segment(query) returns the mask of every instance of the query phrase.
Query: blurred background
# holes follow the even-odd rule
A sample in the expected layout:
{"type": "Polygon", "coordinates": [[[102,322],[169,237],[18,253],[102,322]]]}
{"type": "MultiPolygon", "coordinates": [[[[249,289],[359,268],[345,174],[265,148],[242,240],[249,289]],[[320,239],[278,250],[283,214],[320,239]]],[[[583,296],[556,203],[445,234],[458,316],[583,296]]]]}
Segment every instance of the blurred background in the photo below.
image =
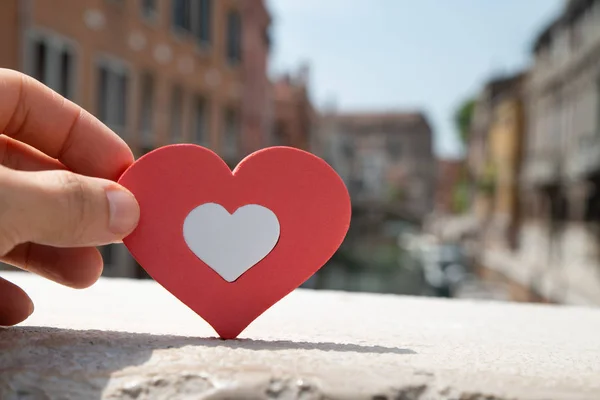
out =
{"type": "MultiPolygon", "coordinates": [[[[22,70],[87,109],[125,139],[138,157],[159,146],[182,142],[196,143],[213,149],[232,166],[258,148],[282,144],[308,150],[328,161],[343,178],[351,194],[354,216],[346,241],[327,265],[304,284],[305,288],[600,306],[600,0],[419,0],[75,0],[1,0],[0,5],[0,67],[22,70]]],[[[106,277],[149,278],[122,244],[102,247],[106,277]]]]}

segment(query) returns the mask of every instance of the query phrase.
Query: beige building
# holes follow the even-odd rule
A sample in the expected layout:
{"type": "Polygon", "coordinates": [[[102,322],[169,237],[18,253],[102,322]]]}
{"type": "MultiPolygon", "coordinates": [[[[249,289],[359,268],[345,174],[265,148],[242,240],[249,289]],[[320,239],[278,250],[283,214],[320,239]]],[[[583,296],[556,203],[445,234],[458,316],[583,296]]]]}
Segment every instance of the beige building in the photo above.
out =
{"type": "Polygon", "coordinates": [[[520,169],[522,164],[522,147],[525,140],[525,119],[523,109],[523,85],[526,75],[520,74],[511,79],[506,91],[501,94],[493,111],[489,134],[489,157],[492,176],[492,189],[491,196],[493,202],[491,228],[492,240],[503,248],[514,249],[517,245],[517,235],[521,219],[521,202],[519,186],[520,169]]]}
{"type": "Polygon", "coordinates": [[[492,79],[484,87],[476,100],[470,130],[467,157],[467,163],[470,180],[472,184],[470,195],[474,213],[482,223],[487,223],[494,213],[493,209],[496,195],[505,196],[502,192],[496,193],[495,186],[498,173],[504,174],[504,180],[514,178],[516,184],[516,158],[523,124],[521,114],[522,83],[524,79],[523,75],[519,74],[514,76],[505,76],[492,79]]]}
{"type": "MultiPolygon", "coordinates": [[[[125,139],[138,156],[158,146],[183,142],[196,143],[214,149],[232,166],[246,154],[268,144],[270,132],[270,86],[267,75],[270,17],[263,0],[1,0],[0,6],[0,66],[24,71],[90,111],[125,139]]],[[[130,276],[143,275],[143,271],[135,264],[124,246],[112,245],[102,249],[106,264],[105,274],[115,276],[130,276]]]]}
{"type": "Polygon", "coordinates": [[[498,78],[489,81],[480,94],[475,105],[469,141],[468,162],[471,185],[471,198],[472,210],[479,223],[487,244],[514,248],[516,233],[520,219],[519,178],[522,155],[522,147],[525,135],[525,125],[523,109],[523,93],[526,74],[515,74],[517,75],[498,78]]]}

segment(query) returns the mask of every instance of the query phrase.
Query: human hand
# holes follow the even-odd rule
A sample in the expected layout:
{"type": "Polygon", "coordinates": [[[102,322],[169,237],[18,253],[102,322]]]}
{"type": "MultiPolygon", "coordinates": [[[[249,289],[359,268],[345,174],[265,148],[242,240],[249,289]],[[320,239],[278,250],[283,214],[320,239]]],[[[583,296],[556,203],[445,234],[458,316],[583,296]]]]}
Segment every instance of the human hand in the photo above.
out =
{"type": "MultiPolygon", "coordinates": [[[[124,141],[82,108],[63,98],[32,78],[12,70],[0,69],[0,260],[73,288],[84,288],[93,284],[101,274],[103,265],[102,258],[96,246],[120,241],[134,229],[139,219],[139,207],[132,194],[114,182],[135,159],[124,141]]],[[[33,311],[33,303],[24,291],[0,277],[0,326],[14,325],[26,319],[33,311]]]]}

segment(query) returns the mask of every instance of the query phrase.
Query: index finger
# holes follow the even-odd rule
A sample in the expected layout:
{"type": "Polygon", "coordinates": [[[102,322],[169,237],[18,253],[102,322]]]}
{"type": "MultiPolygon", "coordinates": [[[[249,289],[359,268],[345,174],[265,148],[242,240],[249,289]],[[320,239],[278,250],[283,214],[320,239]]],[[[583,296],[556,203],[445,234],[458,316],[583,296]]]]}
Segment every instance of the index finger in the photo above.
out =
{"type": "Polygon", "coordinates": [[[74,172],[84,175],[116,180],[134,160],[132,152],[122,139],[88,112],[53,91],[34,79],[15,71],[0,68],[0,132],[17,140],[32,146],[52,157],[57,159],[74,172]]]}

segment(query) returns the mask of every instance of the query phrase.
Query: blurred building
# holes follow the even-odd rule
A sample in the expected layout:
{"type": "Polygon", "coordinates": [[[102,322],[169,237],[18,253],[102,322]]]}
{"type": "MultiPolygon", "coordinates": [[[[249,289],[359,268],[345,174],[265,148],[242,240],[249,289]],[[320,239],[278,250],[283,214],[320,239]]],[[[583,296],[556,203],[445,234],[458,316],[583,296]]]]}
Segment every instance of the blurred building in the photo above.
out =
{"type": "Polygon", "coordinates": [[[347,113],[323,115],[320,122],[317,150],[338,172],[346,182],[354,205],[379,208],[392,207],[421,220],[433,207],[436,164],[433,149],[431,128],[425,116],[420,113],[399,113],[347,113]]]}
{"type": "Polygon", "coordinates": [[[485,245],[514,248],[520,215],[519,186],[519,177],[521,164],[522,146],[525,134],[524,128],[523,97],[524,73],[493,80],[487,85],[476,103],[470,144],[476,144],[469,158],[473,181],[472,193],[476,216],[485,231],[485,245]]]}
{"type": "Polygon", "coordinates": [[[599,250],[600,172],[600,1],[573,0],[568,2],[561,16],[551,23],[536,40],[534,50],[535,62],[527,92],[528,117],[529,121],[525,171],[523,179],[527,197],[523,242],[524,257],[529,263],[532,277],[537,283],[537,290],[552,301],[600,304],[600,254],[599,250]]]}
{"type": "Polygon", "coordinates": [[[526,139],[525,124],[525,118],[523,108],[523,91],[526,74],[519,74],[507,80],[505,90],[499,93],[493,110],[492,119],[489,130],[489,160],[491,195],[493,203],[491,214],[489,241],[494,245],[504,248],[514,249],[517,245],[517,235],[521,220],[521,200],[519,186],[519,181],[522,163],[522,150],[523,144],[526,139]]]}
{"type": "Polygon", "coordinates": [[[425,218],[432,210],[434,201],[436,161],[433,153],[432,132],[426,117],[420,112],[340,113],[331,108],[320,116],[315,134],[311,141],[314,152],[326,160],[344,180],[350,193],[352,204],[352,222],[344,243],[325,268],[318,272],[312,280],[313,287],[319,288],[391,293],[422,294],[424,284],[422,275],[400,242],[402,238],[419,230],[425,218]]]}
{"type": "MultiPolygon", "coordinates": [[[[515,210],[516,227],[513,246],[510,250],[492,246],[487,242],[480,259],[483,266],[523,289],[514,297],[518,300],[538,300],[576,304],[600,304],[600,0],[573,0],[566,2],[563,13],[535,39],[533,66],[524,83],[523,98],[526,136],[522,151],[522,164],[518,200],[508,194],[492,193],[495,204],[504,204],[502,208],[515,210]]],[[[502,180],[502,170],[497,168],[491,171],[495,181],[502,180]]],[[[490,134],[487,138],[489,142],[495,134],[490,134]]],[[[495,129],[499,137],[502,129],[495,129]]]]}
{"type": "Polygon", "coordinates": [[[271,83],[268,76],[268,62],[272,39],[270,33],[271,17],[265,4],[265,0],[240,0],[235,1],[241,9],[242,25],[241,41],[242,51],[241,58],[243,87],[242,94],[242,155],[246,155],[269,144],[273,121],[273,101],[270,89],[271,83]]]}
{"type": "Polygon", "coordinates": [[[287,74],[273,82],[272,87],[273,126],[272,127],[271,144],[279,146],[289,146],[307,150],[311,150],[311,142],[314,131],[316,120],[316,113],[310,100],[308,89],[309,71],[308,66],[302,66],[295,75],[287,74]]]}
{"type": "Polygon", "coordinates": [[[499,173],[503,174],[503,185],[500,189],[499,197],[514,197],[518,178],[516,169],[520,152],[520,143],[522,134],[521,95],[523,75],[519,74],[515,76],[504,76],[493,79],[486,84],[476,100],[469,135],[467,161],[469,177],[472,184],[470,193],[472,207],[476,216],[481,223],[488,223],[493,214],[502,214],[493,209],[496,192],[496,180],[499,173]],[[514,185],[510,189],[506,186],[514,185]],[[502,173],[497,169],[503,169],[502,173]]]}
{"type": "MultiPolygon", "coordinates": [[[[269,30],[270,18],[264,0],[4,0],[0,4],[0,66],[23,71],[90,111],[127,141],[137,156],[159,146],[179,142],[197,143],[215,150],[232,166],[246,154],[267,144],[269,139],[271,110],[270,85],[267,75],[267,60],[270,44],[269,30]]],[[[130,276],[142,273],[122,244],[103,248],[107,275],[130,276]]]]}

